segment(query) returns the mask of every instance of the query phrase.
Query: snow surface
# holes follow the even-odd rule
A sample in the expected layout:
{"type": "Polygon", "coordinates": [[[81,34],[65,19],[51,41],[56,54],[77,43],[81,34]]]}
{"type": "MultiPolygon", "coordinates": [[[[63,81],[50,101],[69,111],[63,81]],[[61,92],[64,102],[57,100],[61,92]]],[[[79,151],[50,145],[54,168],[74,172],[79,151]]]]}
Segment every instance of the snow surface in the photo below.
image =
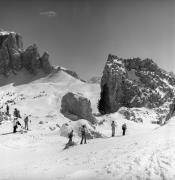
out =
{"type": "MultiPolygon", "coordinates": [[[[164,127],[149,123],[151,118],[155,117],[154,113],[149,110],[149,117],[144,113],[148,109],[139,109],[140,115],[146,119],[141,123],[136,123],[131,121],[127,121],[121,114],[117,113],[97,117],[100,123],[95,127],[97,131],[103,134],[104,138],[89,139],[85,145],[79,145],[80,139],[77,133],[73,139],[78,145],[67,149],[63,150],[68,140],[65,136],[60,136],[61,133],[60,128],[64,123],[71,123],[74,128],[78,128],[79,122],[71,122],[59,112],[61,99],[64,94],[69,91],[78,92],[89,98],[92,104],[93,112],[97,113],[96,105],[100,94],[100,88],[98,84],[87,84],[76,79],[64,72],[60,72],[26,83],[26,82],[16,85],[12,84],[0,86],[0,102],[1,110],[5,110],[5,103],[11,99],[10,110],[11,115],[16,106],[20,111],[23,118],[19,121],[23,124],[23,119],[25,114],[30,115],[29,131],[27,133],[19,128],[16,134],[12,134],[12,123],[11,119],[2,122],[0,126],[0,179],[12,180],[39,179],[46,180],[50,179],[55,180],[107,180],[126,179],[130,180],[141,179],[175,179],[175,173],[174,169],[175,165],[175,120],[174,116],[164,127]],[[110,123],[114,120],[117,124],[116,136],[112,138],[110,123]],[[121,127],[123,123],[127,123],[127,129],[126,136],[122,136],[122,132],[121,127]]],[[[19,77],[23,79],[22,73],[19,77]]]]}

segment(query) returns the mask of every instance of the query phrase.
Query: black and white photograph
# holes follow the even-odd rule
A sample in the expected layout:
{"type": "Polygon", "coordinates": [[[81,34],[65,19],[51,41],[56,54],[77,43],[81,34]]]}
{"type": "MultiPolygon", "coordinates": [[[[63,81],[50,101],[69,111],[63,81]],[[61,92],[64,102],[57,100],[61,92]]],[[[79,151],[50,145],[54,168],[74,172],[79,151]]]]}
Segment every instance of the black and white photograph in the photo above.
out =
{"type": "Polygon", "coordinates": [[[175,180],[175,175],[175,0],[0,0],[0,180],[175,180]]]}

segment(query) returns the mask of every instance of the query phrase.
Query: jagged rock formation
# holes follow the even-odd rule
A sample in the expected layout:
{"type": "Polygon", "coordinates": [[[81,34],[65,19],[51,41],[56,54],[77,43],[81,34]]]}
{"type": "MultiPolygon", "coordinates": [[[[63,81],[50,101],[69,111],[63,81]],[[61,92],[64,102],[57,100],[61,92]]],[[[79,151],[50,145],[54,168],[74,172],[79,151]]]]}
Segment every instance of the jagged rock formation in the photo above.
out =
{"type": "Polygon", "coordinates": [[[31,46],[30,46],[25,50],[23,50],[23,46],[22,37],[18,34],[14,32],[12,32],[0,31],[0,74],[7,76],[12,72],[15,74],[23,68],[24,68],[33,74],[37,74],[38,70],[42,70],[46,73],[50,73],[52,69],[52,67],[49,62],[48,57],[49,59],[49,56],[47,52],[44,53],[42,57],[41,58],[37,47],[35,44],[31,46]]]}
{"type": "Polygon", "coordinates": [[[154,108],[159,107],[168,101],[171,101],[174,96],[175,78],[169,73],[159,68],[156,63],[154,63],[151,59],[147,59],[141,60],[140,58],[124,59],[118,57],[114,55],[109,54],[103,73],[101,84],[101,98],[99,102],[101,106],[105,111],[101,113],[106,113],[115,112],[122,106],[130,108],[135,107],[143,107],[154,108]]]}
{"type": "Polygon", "coordinates": [[[175,115],[175,97],[172,101],[172,102],[169,106],[168,110],[169,110],[166,116],[165,121],[165,122],[168,121],[171,117],[175,115]]]}
{"type": "Polygon", "coordinates": [[[81,95],[82,94],[77,94],[70,92],[66,94],[65,94],[62,99],[61,104],[61,113],[62,113],[67,117],[72,120],[85,119],[93,123],[95,122],[95,119],[93,115],[92,114],[91,104],[90,100],[89,100],[81,95]]]}

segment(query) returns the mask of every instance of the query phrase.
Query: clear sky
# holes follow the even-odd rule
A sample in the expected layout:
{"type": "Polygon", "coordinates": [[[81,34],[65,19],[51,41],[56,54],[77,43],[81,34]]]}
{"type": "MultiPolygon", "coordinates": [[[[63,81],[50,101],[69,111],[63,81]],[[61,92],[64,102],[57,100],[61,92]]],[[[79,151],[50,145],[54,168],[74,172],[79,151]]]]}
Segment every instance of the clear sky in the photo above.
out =
{"type": "Polygon", "coordinates": [[[110,53],[123,57],[132,57],[151,58],[161,67],[166,70],[175,72],[175,0],[4,0],[0,0],[0,28],[11,31],[16,31],[22,35],[25,48],[34,43],[38,45],[41,54],[46,50],[50,55],[51,64],[66,67],[75,71],[84,79],[88,79],[93,76],[101,75],[108,55],[110,53]]]}

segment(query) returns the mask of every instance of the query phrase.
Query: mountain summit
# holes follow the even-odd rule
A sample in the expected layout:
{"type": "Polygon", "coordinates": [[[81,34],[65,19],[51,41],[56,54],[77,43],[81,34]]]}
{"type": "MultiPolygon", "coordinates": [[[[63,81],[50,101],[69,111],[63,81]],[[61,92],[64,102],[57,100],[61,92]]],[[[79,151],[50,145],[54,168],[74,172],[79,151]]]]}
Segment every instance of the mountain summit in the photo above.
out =
{"type": "Polygon", "coordinates": [[[5,76],[8,77],[11,73],[15,74],[19,71],[24,68],[29,72],[33,74],[37,74],[39,70],[41,70],[45,73],[47,74],[51,72],[52,68],[49,62],[49,55],[46,51],[41,57],[40,55],[37,48],[36,44],[34,44],[26,49],[24,51],[23,47],[22,36],[17,33],[13,32],[3,31],[1,29],[0,34],[0,74],[5,76]]]}

